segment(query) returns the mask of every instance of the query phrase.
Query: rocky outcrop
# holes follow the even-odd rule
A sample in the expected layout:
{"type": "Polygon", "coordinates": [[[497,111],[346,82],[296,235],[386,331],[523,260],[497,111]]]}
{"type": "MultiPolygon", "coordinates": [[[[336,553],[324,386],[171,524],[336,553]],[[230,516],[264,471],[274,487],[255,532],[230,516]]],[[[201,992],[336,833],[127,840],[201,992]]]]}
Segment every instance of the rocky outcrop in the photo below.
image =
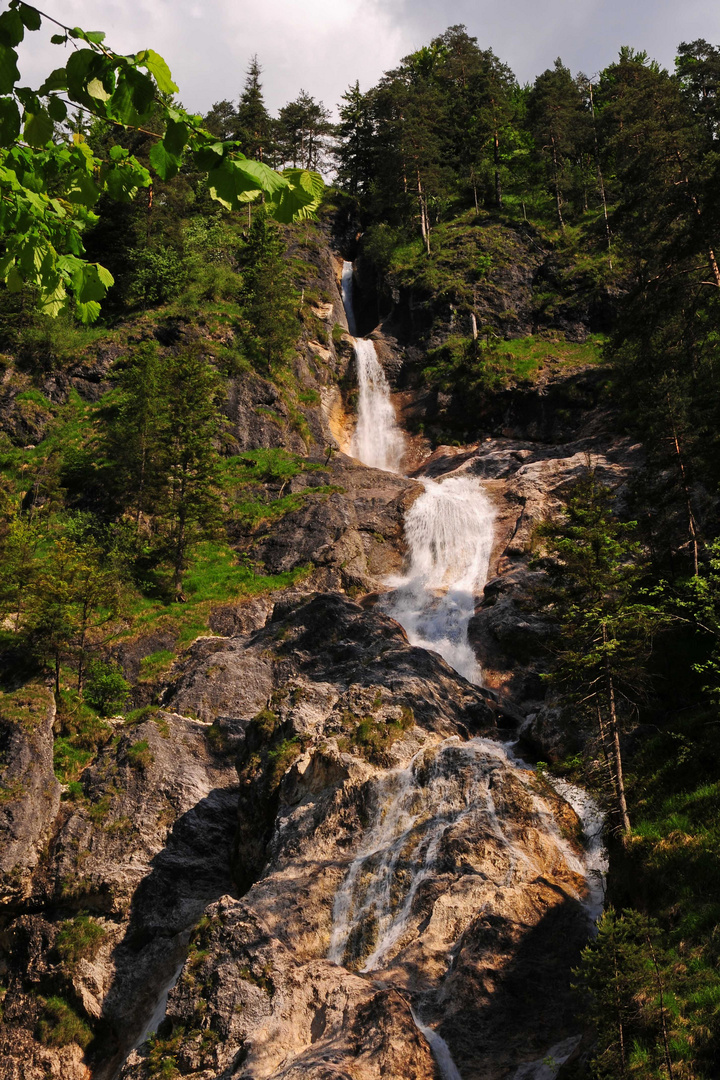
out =
{"type": "Polygon", "coordinates": [[[567,974],[589,930],[581,902],[586,884],[571,838],[578,831],[575,815],[531,774],[511,764],[499,744],[467,736],[495,729],[499,713],[492,696],[459,680],[438,656],[409,646],[396,622],[329,594],[277,612],[269,624],[245,641],[199,643],[167,693],[174,708],[192,708],[243,731],[238,758],[240,789],[235,866],[242,899],[223,898],[205,911],[153,1046],[139,1047],[122,1070],[124,1080],[146,1080],[164,1061],[198,1080],[230,1076],[370,1080],[391,1074],[423,1079],[439,1076],[425,1038],[413,1022],[410,1004],[446,1038],[466,1079],[511,1077],[519,1066],[575,1031],[567,974]],[[553,950],[556,968],[534,1006],[528,984],[544,950],[553,950]],[[508,1029],[519,1002],[538,1016],[532,1035],[508,1029]],[[251,716],[266,694],[266,705],[251,716]]]}
{"type": "Polygon", "coordinates": [[[31,872],[36,866],[60,805],[60,786],[53,773],[53,723],[55,715],[55,704],[52,694],[42,685],[30,684],[13,693],[0,694],[0,899],[5,903],[23,898],[29,892],[31,872]]]}

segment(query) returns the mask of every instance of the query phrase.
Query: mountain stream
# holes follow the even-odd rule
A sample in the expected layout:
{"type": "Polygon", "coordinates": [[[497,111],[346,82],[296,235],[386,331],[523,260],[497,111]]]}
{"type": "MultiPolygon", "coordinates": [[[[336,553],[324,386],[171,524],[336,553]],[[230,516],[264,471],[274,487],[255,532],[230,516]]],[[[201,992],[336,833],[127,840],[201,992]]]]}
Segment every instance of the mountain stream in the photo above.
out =
{"type": "MultiPolygon", "coordinates": [[[[493,799],[493,776],[500,766],[512,770],[532,801],[539,826],[555,836],[569,870],[585,880],[587,894],[583,902],[589,919],[595,921],[602,909],[606,860],[602,839],[602,814],[585,792],[559,781],[556,790],[577,812],[589,843],[582,861],[561,835],[550,808],[531,791],[529,766],[514,756],[512,747],[478,737],[463,743],[456,737],[419,752],[405,768],[390,770],[374,782],[374,818],[335,898],[329,960],[384,979],[398,969],[396,961],[418,936],[418,920],[412,916],[424,884],[440,871],[444,838],[467,829],[489,831],[507,854],[507,884],[533,871],[526,851],[503,827],[493,799]]],[[[460,471],[441,480],[419,478],[425,489],[407,513],[405,527],[409,563],[405,575],[387,580],[392,589],[380,602],[384,610],[403,626],[411,644],[439,653],[459,675],[479,686],[482,674],[468,638],[468,624],[488,575],[493,538],[494,508],[476,476],[460,471]]],[[[350,450],[366,466],[400,473],[406,442],[395,415],[389,385],[372,340],[357,337],[352,298],[353,268],[350,262],[343,263],[342,291],[350,332],[354,337],[358,388],[357,422],[350,450]]],[[[444,1040],[419,1014],[423,1011],[410,987],[405,987],[413,1001],[415,1023],[428,1041],[444,1080],[463,1080],[444,1040]]],[[[523,1080],[555,1076],[544,1061],[522,1067],[523,1080]]]]}

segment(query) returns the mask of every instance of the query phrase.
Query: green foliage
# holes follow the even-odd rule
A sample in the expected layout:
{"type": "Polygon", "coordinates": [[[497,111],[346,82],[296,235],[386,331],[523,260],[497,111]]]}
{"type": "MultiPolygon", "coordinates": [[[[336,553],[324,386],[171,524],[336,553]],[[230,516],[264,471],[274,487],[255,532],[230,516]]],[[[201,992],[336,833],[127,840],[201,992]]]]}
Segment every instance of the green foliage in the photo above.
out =
{"type": "Polygon", "coordinates": [[[70,920],[64,921],[55,942],[55,948],[63,963],[74,968],[81,959],[94,959],[106,935],[105,929],[94,919],[90,915],[81,914],[70,920]]]}
{"type": "Polygon", "coordinates": [[[54,1047],[62,1047],[74,1043],[85,1049],[94,1037],[91,1029],[78,1015],[68,1002],[59,996],[52,996],[44,1001],[43,1006],[44,1015],[38,1025],[38,1037],[43,1044],[54,1047]]]}
{"type": "Polygon", "coordinates": [[[151,750],[147,739],[143,739],[131,744],[128,748],[126,754],[128,761],[133,768],[138,768],[144,770],[148,769],[154,762],[154,756],[151,750]]]}
{"type": "Polygon", "coordinates": [[[67,309],[72,297],[83,323],[96,319],[108,288],[113,284],[113,275],[100,264],[83,260],[82,231],[97,221],[93,209],[102,195],[123,202],[131,201],[141,188],[150,186],[153,172],[163,182],[177,175],[187,153],[196,169],[207,171],[209,195],[231,210],[262,197],[269,212],[285,222],[312,215],[322,194],[322,178],[303,169],[279,175],[262,163],[245,158],[237,141],[220,142],[170,96],[178,92],[165,61],[150,48],[128,56],[114,53],[103,42],[104,34],[67,27],[51,40],[56,44],[83,42],[71,52],[65,66],[56,68],[37,90],[19,86],[16,46],[23,41],[26,30],[39,31],[44,17],[36,8],[10,0],[10,10],[4,13],[0,90],[5,95],[0,112],[0,175],[6,195],[1,229],[6,251],[0,261],[0,275],[12,293],[30,285],[38,289],[40,310],[52,317],[67,309]],[[111,127],[132,128],[154,134],[147,126],[155,122],[158,129],[147,159],[152,173],[121,145],[112,144],[103,157],[96,155],[82,136],[56,142],[56,125],[67,118],[67,100],[111,127]]]}
{"type": "Polygon", "coordinates": [[[187,274],[183,260],[178,252],[166,246],[133,249],[128,252],[128,259],[132,268],[132,276],[126,295],[130,304],[145,308],[162,304],[179,295],[186,282],[187,274]]]}
{"type": "Polygon", "coordinates": [[[84,696],[88,703],[98,710],[102,716],[108,716],[124,707],[127,701],[130,687],[118,666],[112,663],[98,659],[93,659],[87,663],[84,688],[84,696]]]}

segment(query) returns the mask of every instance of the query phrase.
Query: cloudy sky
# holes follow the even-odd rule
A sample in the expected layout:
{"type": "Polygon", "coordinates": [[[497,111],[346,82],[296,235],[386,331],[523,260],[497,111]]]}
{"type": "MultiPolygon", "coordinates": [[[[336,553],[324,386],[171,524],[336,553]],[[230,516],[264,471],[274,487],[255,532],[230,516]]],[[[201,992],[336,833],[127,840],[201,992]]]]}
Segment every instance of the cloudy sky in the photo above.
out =
{"type": "MultiPolygon", "coordinates": [[[[720,0],[405,0],[102,0],[42,0],[41,9],[66,24],[107,31],[107,43],[118,52],[133,52],[150,46],[167,59],[186,108],[203,113],[218,99],[236,99],[242,87],[249,57],[256,52],[264,69],[263,79],[267,105],[274,112],[303,88],[333,108],[348,85],[358,79],[365,90],[401,58],[453,24],[464,23],[482,47],[491,47],[515,72],[520,82],[531,81],[560,55],[573,72],[594,73],[612,61],[623,43],[644,49],[666,66],[672,66],[676,44],[700,37],[720,44],[720,0]]],[[[22,74],[29,84],[36,85],[51,68],[63,63],[61,48],[49,45],[49,32],[28,34],[28,43],[22,47],[22,74]]]]}

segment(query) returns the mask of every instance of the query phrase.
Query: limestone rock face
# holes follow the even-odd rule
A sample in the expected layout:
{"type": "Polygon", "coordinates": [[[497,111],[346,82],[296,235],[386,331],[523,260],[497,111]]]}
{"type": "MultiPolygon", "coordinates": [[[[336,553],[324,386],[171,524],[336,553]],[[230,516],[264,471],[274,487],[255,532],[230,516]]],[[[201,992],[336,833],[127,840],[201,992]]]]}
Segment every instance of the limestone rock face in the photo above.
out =
{"type": "Polygon", "coordinates": [[[200,643],[187,675],[181,673],[167,694],[179,709],[205,684],[202,710],[225,709],[232,687],[247,687],[237,695],[233,723],[244,726],[237,761],[240,783],[234,865],[241,900],[226,896],[209,907],[193,936],[182,974],[170,992],[155,1046],[139,1046],[122,1069],[123,1080],[147,1080],[164,1056],[196,1080],[225,1077],[379,1080],[380,1076],[439,1078],[438,1067],[409,1008],[447,1040],[464,1080],[504,1079],[576,1031],[568,975],[590,930],[582,902],[587,890],[573,812],[530,772],[510,762],[501,745],[482,736],[504,719],[493,697],[463,681],[436,655],[410,647],[396,622],[339,596],[327,595],[277,608],[269,624],[243,641],[200,643]],[[553,952],[548,990],[533,1003],[529,988],[545,948],[553,952]],[[538,1019],[530,1035],[513,1018],[519,1001],[538,1019]],[[266,679],[267,703],[254,717],[251,687],[266,679]],[[202,682],[210,664],[215,674],[202,682]]]}
{"type": "Polygon", "coordinates": [[[13,694],[3,694],[0,700],[0,894],[5,902],[27,895],[31,871],[37,864],[42,844],[47,837],[60,804],[60,786],[53,773],[53,722],[55,714],[54,700],[51,693],[41,686],[30,685],[13,694]]]}

